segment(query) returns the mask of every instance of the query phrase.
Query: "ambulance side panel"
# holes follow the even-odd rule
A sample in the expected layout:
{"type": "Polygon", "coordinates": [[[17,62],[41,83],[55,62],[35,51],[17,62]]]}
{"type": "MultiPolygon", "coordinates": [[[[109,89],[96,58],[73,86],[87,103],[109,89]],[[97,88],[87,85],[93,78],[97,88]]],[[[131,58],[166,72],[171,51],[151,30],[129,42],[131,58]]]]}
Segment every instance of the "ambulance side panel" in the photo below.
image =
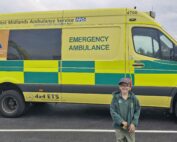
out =
{"type": "Polygon", "coordinates": [[[63,28],[62,35],[62,67],[61,71],[62,93],[62,102],[85,103],[106,104],[110,104],[111,99],[112,97],[111,93],[117,89],[117,84],[120,78],[125,77],[125,46],[124,41],[125,35],[124,24],[117,25],[105,25],[95,26],[97,25],[82,27],[67,27],[63,28]]]}

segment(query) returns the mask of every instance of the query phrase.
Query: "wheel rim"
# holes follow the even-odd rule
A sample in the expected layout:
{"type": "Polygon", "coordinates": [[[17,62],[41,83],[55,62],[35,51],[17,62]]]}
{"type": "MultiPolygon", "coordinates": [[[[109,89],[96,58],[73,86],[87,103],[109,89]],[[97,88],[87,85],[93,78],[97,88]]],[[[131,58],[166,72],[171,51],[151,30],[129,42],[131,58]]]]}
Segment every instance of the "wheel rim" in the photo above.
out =
{"type": "Polygon", "coordinates": [[[15,98],[11,97],[7,97],[5,98],[4,99],[2,105],[3,110],[7,113],[11,113],[15,112],[18,106],[17,100],[15,98]]]}

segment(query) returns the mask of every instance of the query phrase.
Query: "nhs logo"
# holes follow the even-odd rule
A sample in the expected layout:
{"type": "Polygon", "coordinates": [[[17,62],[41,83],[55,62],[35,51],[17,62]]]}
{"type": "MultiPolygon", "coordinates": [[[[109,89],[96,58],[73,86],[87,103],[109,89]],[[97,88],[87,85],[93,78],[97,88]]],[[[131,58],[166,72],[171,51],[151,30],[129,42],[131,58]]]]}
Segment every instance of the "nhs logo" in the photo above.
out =
{"type": "Polygon", "coordinates": [[[86,22],[86,17],[76,17],[75,20],[75,22],[86,22]]]}

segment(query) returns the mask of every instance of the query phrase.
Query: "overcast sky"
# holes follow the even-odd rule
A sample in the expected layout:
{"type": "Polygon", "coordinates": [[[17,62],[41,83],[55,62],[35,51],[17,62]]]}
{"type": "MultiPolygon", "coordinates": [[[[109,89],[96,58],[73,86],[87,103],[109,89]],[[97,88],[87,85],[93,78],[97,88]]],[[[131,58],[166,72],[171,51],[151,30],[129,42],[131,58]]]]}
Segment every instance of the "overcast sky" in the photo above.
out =
{"type": "Polygon", "coordinates": [[[153,10],[156,12],[156,20],[164,27],[166,31],[172,35],[173,37],[177,39],[177,0],[0,0],[0,4],[1,8],[0,9],[0,13],[22,12],[29,11],[40,11],[57,10],[78,9],[85,9],[106,8],[132,8],[136,6],[138,10],[144,11],[148,11],[153,10]]]}

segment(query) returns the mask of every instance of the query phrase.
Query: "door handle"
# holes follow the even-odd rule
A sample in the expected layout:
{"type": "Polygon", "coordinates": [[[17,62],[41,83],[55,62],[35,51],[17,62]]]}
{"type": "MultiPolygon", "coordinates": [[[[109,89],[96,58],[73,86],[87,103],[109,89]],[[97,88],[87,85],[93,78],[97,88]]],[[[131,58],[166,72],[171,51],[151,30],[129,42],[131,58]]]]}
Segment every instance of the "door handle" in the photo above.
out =
{"type": "Polygon", "coordinates": [[[135,63],[133,64],[132,65],[132,66],[137,67],[144,67],[144,64],[142,63],[135,63]]]}

